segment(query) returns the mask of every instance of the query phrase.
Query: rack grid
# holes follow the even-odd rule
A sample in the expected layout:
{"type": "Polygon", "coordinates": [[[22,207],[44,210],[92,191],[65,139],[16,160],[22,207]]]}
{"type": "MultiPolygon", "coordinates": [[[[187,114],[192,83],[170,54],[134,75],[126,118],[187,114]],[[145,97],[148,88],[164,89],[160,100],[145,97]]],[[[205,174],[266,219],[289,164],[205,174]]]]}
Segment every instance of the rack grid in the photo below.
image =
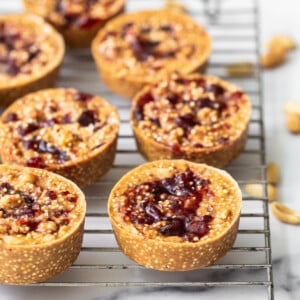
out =
{"type": "MultiPolygon", "coordinates": [[[[145,161],[137,151],[129,122],[130,101],[123,99],[109,92],[99,79],[96,68],[89,50],[73,50],[68,52],[64,60],[59,86],[66,87],[74,87],[83,91],[101,95],[119,108],[121,123],[116,160],[111,171],[94,185],[85,189],[88,204],[83,247],[75,264],[62,274],[47,282],[33,285],[35,286],[80,287],[146,287],[168,288],[179,287],[183,289],[193,288],[200,291],[204,289],[223,288],[229,293],[229,289],[242,288],[245,293],[249,291],[253,296],[256,290],[263,290],[264,299],[274,299],[270,238],[269,216],[266,183],[265,146],[262,96],[263,90],[259,62],[260,29],[259,24],[259,8],[256,0],[222,0],[186,0],[185,4],[191,17],[207,28],[213,39],[213,50],[207,73],[219,76],[238,85],[251,97],[253,109],[246,148],[243,153],[226,169],[238,182],[243,192],[243,203],[241,219],[237,239],[231,251],[214,265],[199,270],[187,272],[163,272],[145,269],[126,258],[119,249],[113,235],[106,210],[106,202],[110,190],[120,177],[130,169],[145,161]],[[235,77],[226,75],[226,67],[230,62],[252,61],[255,66],[255,74],[245,77],[235,77]],[[244,190],[244,186],[249,183],[261,183],[264,188],[264,195],[260,198],[254,198],[247,195],[244,190]]],[[[146,1],[136,0],[128,0],[126,10],[130,11],[144,9],[162,8],[163,0],[146,1]]],[[[13,12],[22,10],[19,6],[0,3],[0,12],[13,12]]]]}

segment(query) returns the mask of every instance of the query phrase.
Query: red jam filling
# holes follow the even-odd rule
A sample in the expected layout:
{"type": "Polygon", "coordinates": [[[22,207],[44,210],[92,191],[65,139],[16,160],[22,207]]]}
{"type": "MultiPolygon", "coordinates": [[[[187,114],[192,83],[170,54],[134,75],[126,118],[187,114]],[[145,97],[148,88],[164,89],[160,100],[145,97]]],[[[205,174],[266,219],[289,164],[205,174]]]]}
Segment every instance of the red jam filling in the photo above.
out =
{"type": "Polygon", "coordinates": [[[92,5],[93,5],[98,2],[101,3],[101,1],[99,0],[86,0],[81,3],[82,7],[82,12],[78,13],[79,12],[74,12],[68,8],[70,4],[72,7],[72,2],[76,3],[76,1],[72,1],[57,0],[56,3],[54,11],[62,16],[63,20],[63,27],[68,27],[74,25],[82,29],[88,29],[98,25],[102,23],[102,19],[98,18],[94,18],[89,15],[89,14],[92,9],[92,5]],[[69,4],[67,3],[70,2],[69,4]]]}
{"type": "MultiPolygon", "coordinates": [[[[162,25],[157,28],[152,28],[147,25],[140,27],[135,26],[134,23],[125,23],[121,29],[120,37],[124,40],[128,42],[130,46],[137,61],[144,62],[142,61],[147,61],[150,57],[156,59],[174,58],[179,49],[175,50],[161,50],[159,46],[165,41],[157,40],[150,37],[157,35],[161,32],[167,33],[172,38],[173,33],[173,29],[171,25],[162,25]]],[[[105,40],[111,36],[117,35],[117,32],[109,32],[105,35],[104,40],[105,40]]]]}
{"type": "MultiPolygon", "coordinates": [[[[238,109],[239,104],[238,102],[244,94],[240,91],[232,92],[227,92],[220,84],[211,84],[202,78],[196,79],[189,79],[179,78],[174,80],[177,85],[181,85],[185,87],[193,84],[193,88],[201,87],[203,89],[203,93],[213,93],[213,98],[206,96],[201,96],[197,98],[188,100],[183,99],[181,95],[171,92],[163,98],[168,100],[171,107],[175,108],[178,104],[183,103],[191,108],[189,113],[183,114],[179,114],[174,120],[176,126],[182,128],[184,132],[184,137],[187,139],[191,131],[196,125],[202,125],[201,119],[199,119],[198,114],[201,109],[208,108],[216,112],[219,120],[224,119],[229,116],[225,112],[229,105],[234,105],[238,109]]],[[[147,117],[145,117],[145,105],[151,102],[159,102],[161,99],[155,99],[155,96],[150,91],[145,94],[142,94],[138,100],[134,113],[134,117],[137,123],[146,119],[151,122],[157,127],[161,127],[159,120],[147,117]]],[[[218,141],[219,144],[225,144],[230,140],[226,137],[221,137],[218,141]]],[[[172,145],[174,149],[174,153],[181,152],[180,144],[172,145]]],[[[193,144],[194,147],[202,148],[202,144],[193,144]]],[[[208,125],[206,120],[205,125],[208,125]]]]}
{"type": "Polygon", "coordinates": [[[213,218],[209,213],[199,216],[197,211],[204,196],[208,197],[212,197],[213,193],[210,188],[210,180],[201,178],[193,173],[190,169],[186,169],[183,173],[178,174],[172,177],[150,182],[146,182],[127,190],[125,195],[128,200],[124,215],[125,222],[129,218],[130,222],[136,225],[150,225],[160,222],[158,229],[159,234],[166,236],[180,236],[185,240],[191,242],[197,241],[202,237],[209,233],[209,225],[213,218]]]}
{"type": "MultiPolygon", "coordinates": [[[[12,30],[10,24],[1,21],[0,26],[0,48],[4,48],[4,51],[1,51],[0,58],[0,72],[11,76],[15,76],[22,72],[22,67],[29,63],[38,57],[41,53],[41,51],[34,42],[30,40],[26,40],[24,36],[19,32],[15,30],[12,30]],[[22,57],[15,55],[14,51],[19,51],[22,53],[27,53],[27,55],[22,55],[22,57]]],[[[27,74],[31,72],[30,70],[25,71],[27,74]]]]}
{"type": "MultiPolygon", "coordinates": [[[[98,117],[96,112],[87,108],[87,102],[95,96],[85,93],[77,92],[72,95],[74,101],[78,101],[82,102],[81,107],[82,110],[78,117],[72,116],[70,112],[60,117],[53,117],[50,113],[50,118],[40,117],[37,120],[26,123],[26,119],[22,120],[22,124],[16,125],[16,129],[25,150],[34,150],[38,154],[50,154],[55,161],[59,164],[62,164],[71,159],[67,151],[60,149],[44,140],[34,131],[44,128],[52,127],[57,124],[66,124],[79,123],[81,127],[94,126],[93,130],[94,132],[102,128],[106,124],[98,124],[102,121],[98,117]],[[30,139],[28,136],[30,133],[30,139]]],[[[43,158],[39,156],[33,156],[25,163],[28,167],[45,168],[46,164],[43,158]]],[[[17,113],[14,112],[7,114],[4,122],[6,123],[19,122],[21,117],[17,113]]],[[[45,110],[55,113],[58,109],[55,107],[46,107],[45,110]]],[[[99,144],[97,148],[101,147],[104,144],[99,144]]]]}
{"type": "MultiPolygon", "coordinates": [[[[17,195],[20,197],[21,201],[18,202],[18,206],[13,207],[4,209],[5,208],[0,208],[0,210],[2,213],[2,218],[12,218],[16,220],[18,225],[22,227],[25,226],[29,228],[29,231],[35,231],[41,222],[54,221],[58,225],[56,230],[58,231],[60,226],[69,224],[70,220],[69,215],[70,211],[62,209],[55,211],[44,210],[44,206],[48,208],[51,206],[51,202],[57,200],[58,196],[60,195],[64,197],[64,201],[68,201],[74,203],[76,203],[78,196],[72,194],[67,191],[57,192],[51,190],[47,191],[45,195],[45,199],[41,201],[39,197],[35,198],[19,190],[17,190],[10,184],[6,182],[0,183],[0,197],[3,197],[7,195],[17,195]]],[[[24,234],[28,234],[27,230],[24,234]]]]}

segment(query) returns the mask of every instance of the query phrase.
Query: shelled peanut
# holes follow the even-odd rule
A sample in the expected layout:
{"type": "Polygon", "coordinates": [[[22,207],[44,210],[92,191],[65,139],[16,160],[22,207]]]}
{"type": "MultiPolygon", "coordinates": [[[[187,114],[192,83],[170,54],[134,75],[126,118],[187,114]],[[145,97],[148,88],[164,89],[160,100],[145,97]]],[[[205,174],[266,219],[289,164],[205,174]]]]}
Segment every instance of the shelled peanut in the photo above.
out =
{"type": "Polygon", "coordinates": [[[275,67],[279,65],[280,65],[286,61],[288,53],[292,50],[296,48],[296,44],[293,38],[287,35],[278,35],[276,36],[275,36],[271,39],[270,40],[267,45],[267,50],[266,54],[262,55],[261,60],[261,66],[266,69],[275,67]]]}
{"type": "MultiPolygon", "coordinates": [[[[277,190],[275,186],[276,186],[279,180],[279,168],[277,164],[273,162],[269,162],[266,167],[267,189],[268,200],[271,202],[276,200],[278,195],[278,194],[277,190]]],[[[254,184],[249,184],[245,185],[245,190],[247,194],[256,198],[262,198],[264,194],[264,185],[259,183],[252,183],[254,184]]]]}
{"type": "Polygon", "coordinates": [[[288,130],[292,133],[300,133],[300,102],[287,102],[284,107],[284,111],[286,116],[286,126],[288,130]]]}
{"type": "MultiPolygon", "coordinates": [[[[294,210],[277,201],[277,190],[275,186],[279,183],[279,169],[277,164],[273,162],[267,163],[267,170],[266,174],[267,178],[267,189],[268,199],[270,203],[271,201],[271,206],[272,212],[275,217],[282,222],[290,224],[300,224],[300,212],[294,210]]],[[[256,198],[262,198],[264,193],[264,186],[261,184],[247,184],[245,187],[245,191],[250,195],[256,198]]]]}
{"type": "MultiPolygon", "coordinates": [[[[262,198],[264,194],[264,185],[263,185],[259,183],[255,183],[251,184],[247,184],[245,187],[245,190],[249,195],[254,197],[257,198],[262,198]]],[[[267,190],[268,200],[271,202],[276,200],[277,196],[277,192],[276,188],[272,185],[271,184],[267,184],[267,190]]]]}
{"type": "Polygon", "coordinates": [[[173,0],[165,0],[164,5],[164,9],[171,10],[181,13],[186,13],[187,11],[186,7],[185,6],[185,5],[180,2],[173,0]]]}
{"type": "Polygon", "coordinates": [[[282,204],[277,201],[274,201],[271,205],[272,211],[275,217],[279,220],[285,223],[292,224],[300,224],[300,212],[294,211],[296,210],[291,209],[286,206],[282,204]]]}
{"type": "Polygon", "coordinates": [[[234,63],[228,64],[226,67],[226,71],[228,75],[233,76],[240,77],[253,75],[255,70],[254,64],[251,62],[236,62],[234,63]]]}

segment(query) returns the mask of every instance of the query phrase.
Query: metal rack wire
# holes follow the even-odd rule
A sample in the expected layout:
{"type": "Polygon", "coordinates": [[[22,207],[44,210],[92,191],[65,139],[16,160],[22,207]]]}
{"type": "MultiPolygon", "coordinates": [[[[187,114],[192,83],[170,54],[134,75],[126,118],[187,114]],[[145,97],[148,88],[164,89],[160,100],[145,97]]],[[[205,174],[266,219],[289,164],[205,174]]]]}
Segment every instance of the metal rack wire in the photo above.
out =
{"type": "MultiPolygon", "coordinates": [[[[148,287],[169,288],[176,287],[199,290],[217,288],[225,289],[228,294],[233,288],[242,288],[243,292],[252,294],[259,290],[263,295],[263,299],[274,299],[273,288],[268,204],[266,192],[264,126],[262,100],[262,83],[259,67],[259,14],[257,0],[219,0],[217,9],[209,7],[207,1],[188,0],[184,2],[191,16],[207,28],[213,38],[213,51],[209,66],[208,73],[216,75],[239,85],[251,98],[253,105],[253,111],[246,149],[227,169],[237,180],[243,191],[243,205],[240,226],[236,243],[228,254],[214,265],[195,271],[182,273],[178,272],[168,273],[145,269],[126,258],[120,251],[114,239],[106,211],[106,202],[110,189],[124,173],[144,161],[136,149],[128,119],[129,115],[130,102],[110,93],[99,80],[96,69],[89,51],[77,51],[69,52],[64,61],[59,86],[74,87],[84,91],[101,95],[117,106],[121,116],[121,128],[119,138],[117,156],[112,170],[98,182],[85,190],[88,203],[84,241],[81,253],[76,263],[64,273],[50,281],[35,286],[82,287],[96,286],[101,287],[148,287]],[[226,75],[225,69],[228,63],[237,61],[251,61],[256,65],[254,75],[238,78],[226,75]],[[257,199],[245,195],[244,186],[250,182],[264,184],[264,197],[257,199]]],[[[127,11],[160,7],[164,3],[160,0],[146,1],[128,0],[127,11]]],[[[10,13],[16,8],[12,7],[10,13]]],[[[256,295],[253,299],[258,299],[256,295]]]]}

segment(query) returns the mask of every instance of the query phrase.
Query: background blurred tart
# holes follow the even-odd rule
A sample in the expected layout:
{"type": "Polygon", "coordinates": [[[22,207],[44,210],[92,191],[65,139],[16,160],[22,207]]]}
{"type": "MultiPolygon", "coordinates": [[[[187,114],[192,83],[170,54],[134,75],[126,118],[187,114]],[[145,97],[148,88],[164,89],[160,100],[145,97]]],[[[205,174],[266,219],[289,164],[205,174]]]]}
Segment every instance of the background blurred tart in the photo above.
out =
{"type": "Polygon", "coordinates": [[[130,258],[136,262],[148,268],[167,271],[184,271],[196,269],[212,264],[227,253],[234,243],[238,228],[242,199],[240,190],[234,179],[226,172],[203,164],[199,164],[181,160],[162,160],[144,164],[130,171],[122,177],[112,190],[109,197],[108,208],[109,215],[117,241],[122,251],[130,258]]]}
{"type": "Polygon", "coordinates": [[[146,84],[177,70],[184,74],[199,70],[204,71],[207,62],[211,51],[211,40],[207,32],[199,25],[186,15],[166,10],[160,11],[146,11],[124,14],[117,17],[107,23],[98,33],[92,44],[92,52],[102,79],[107,86],[114,92],[127,98],[131,98],[146,84]]]}
{"type": "Polygon", "coordinates": [[[0,261],[1,267],[0,282],[6,284],[26,284],[44,281],[62,272],[75,261],[80,251],[82,243],[84,222],[86,207],[85,197],[78,187],[70,181],[60,176],[45,170],[21,167],[17,166],[0,165],[0,261]]]}
{"type": "Polygon", "coordinates": [[[54,26],[64,37],[67,45],[74,48],[89,47],[98,30],[111,18],[124,10],[125,0],[38,0],[40,1],[32,0],[23,0],[25,11],[36,14],[41,16],[54,26]]]}
{"type": "Polygon", "coordinates": [[[247,134],[251,113],[251,104],[249,98],[238,87],[215,77],[196,74],[184,75],[175,74],[165,79],[158,81],[145,87],[134,98],[131,111],[131,123],[139,151],[148,160],[181,158],[220,167],[228,164],[241,153],[247,140],[247,134]]]}
{"type": "Polygon", "coordinates": [[[72,180],[81,187],[88,185],[94,182],[111,168],[115,155],[119,123],[119,116],[115,108],[100,97],[80,92],[74,89],[65,89],[60,88],[42,90],[28,95],[18,100],[6,109],[1,117],[0,122],[1,147],[0,152],[3,163],[47,169],[58,173],[72,180]]]}
{"type": "Polygon", "coordinates": [[[16,99],[28,93],[44,88],[53,87],[56,82],[65,51],[64,42],[60,35],[48,24],[40,17],[28,14],[21,15],[4,15],[0,16],[0,106],[6,106],[16,99]]]}

